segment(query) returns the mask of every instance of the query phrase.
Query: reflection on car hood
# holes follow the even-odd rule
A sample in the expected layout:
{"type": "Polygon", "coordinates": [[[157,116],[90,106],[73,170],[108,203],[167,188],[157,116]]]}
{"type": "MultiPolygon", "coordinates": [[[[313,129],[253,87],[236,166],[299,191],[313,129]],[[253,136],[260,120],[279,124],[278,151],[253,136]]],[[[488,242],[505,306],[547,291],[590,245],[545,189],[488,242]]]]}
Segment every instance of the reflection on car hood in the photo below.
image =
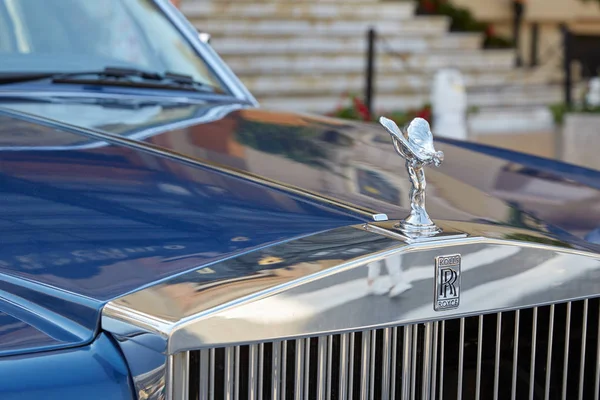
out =
{"type": "MultiPolygon", "coordinates": [[[[13,325],[14,329],[0,329],[0,346],[20,351],[83,343],[94,336],[99,309],[106,301],[162,279],[261,247],[345,225],[360,223],[361,219],[329,205],[270,187],[274,181],[401,219],[408,213],[410,186],[402,159],[395,154],[388,135],[379,127],[328,118],[247,108],[233,104],[210,104],[110,102],[2,102],[3,107],[81,127],[107,132],[150,144],[197,160],[196,165],[80,135],[43,123],[8,115],[0,116],[0,206],[3,210],[0,257],[0,284],[13,280],[12,286],[0,287],[0,317],[0,327],[13,325]],[[22,305],[43,295],[44,310],[7,307],[18,288],[22,305]],[[218,172],[216,166],[266,178],[264,184],[218,172]],[[85,304],[85,318],[73,316],[70,304],[85,304]],[[79,336],[62,336],[72,326],[82,326],[79,336]],[[58,317],[49,324],[44,313],[58,317]]],[[[428,168],[428,211],[432,218],[465,221],[487,221],[513,227],[534,227],[551,231],[565,240],[594,247],[600,222],[600,173],[507,151],[438,139],[436,144],[447,156],[440,169],[428,168]]],[[[208,267],[198,273],[212,273],[208,267]]]]}
{"type": "MultiPolygon", "coordinates": [[[[107,106],[95,103],[62,105],[21,102],[4,105],[10,108],[81,126],[144,141],[208,163],[237,169],[384,213],[393,219],[404,218],[409,207],[409,183],[403,161],[394,152],[388,135],[378,126],[307,115],[266,111],[233,105],[146,104],[138,107],[127,104],[107,106]]],[[[508,224],[519,224],[523,213],[582,238],[594,239],[600,226],[600,172],[509,151],[468,143],[437,139],[437,146],[447,154],[442,167],[427,169],[428,193],[427,206],[431,217],[458,220],[485,220],[508,224]]],[[[99,145],[90,139],[88,146],[99,145]]]]}

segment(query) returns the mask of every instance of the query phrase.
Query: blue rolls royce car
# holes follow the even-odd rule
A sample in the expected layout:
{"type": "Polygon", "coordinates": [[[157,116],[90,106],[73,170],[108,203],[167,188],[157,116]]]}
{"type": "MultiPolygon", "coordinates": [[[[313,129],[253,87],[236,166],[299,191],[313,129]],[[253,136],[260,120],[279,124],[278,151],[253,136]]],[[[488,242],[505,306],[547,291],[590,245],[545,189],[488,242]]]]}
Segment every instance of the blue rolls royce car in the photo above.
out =
{"type": "Polygon", "coordinates": [[[383,126],[263,109],[184,17],[167,0],[0,0],[0,399],[272,399],[598,399],[600,392],[600,172],[479,144],[433,138],[426,120],[416,120],[403,130],[383,117],[383,126]]]}

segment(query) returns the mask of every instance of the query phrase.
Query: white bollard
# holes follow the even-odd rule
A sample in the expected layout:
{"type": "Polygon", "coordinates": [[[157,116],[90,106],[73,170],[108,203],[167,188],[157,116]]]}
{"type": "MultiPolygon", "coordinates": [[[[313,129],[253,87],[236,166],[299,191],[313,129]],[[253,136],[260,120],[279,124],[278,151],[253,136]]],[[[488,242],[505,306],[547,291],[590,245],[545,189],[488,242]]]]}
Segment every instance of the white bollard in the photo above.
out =
{"type": "Polygon", "coordinates": [[[433,130],[434,135],[462,140],[467,139],[467,96],[463,77],[460,71],[453,69],[442,69],[437,72],[434,78],[431,101],[433,116],[433,130]]]}

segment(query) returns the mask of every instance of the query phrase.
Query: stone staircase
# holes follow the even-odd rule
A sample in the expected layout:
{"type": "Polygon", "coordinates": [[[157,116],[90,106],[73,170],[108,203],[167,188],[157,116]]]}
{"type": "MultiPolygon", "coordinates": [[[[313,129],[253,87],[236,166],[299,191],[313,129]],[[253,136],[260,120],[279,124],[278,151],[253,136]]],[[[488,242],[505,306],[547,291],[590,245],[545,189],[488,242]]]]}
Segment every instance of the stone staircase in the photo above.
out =
{"type": "Polygon", "coordinates": [[[481,50],[481,35],[469,33],[448,33],[449,20],[441,16],[415,16],[414,1],[337,0],[184,0],[182,10],[195,26],[212,35],[212,45],[264,107],[326,113],[336,109],[347,93],[362,94],[364,85],[366,31],[373,26],[385,42],[379,41],[378,47],[375,106],[377,110],[398,110],[421,106],[429,101],[432,78],[436,70],[446,67],[459,68],[465,76],[469,104],[484,108],[503,109],[517,106],[521,116],[525,107],[535,109],[539,118],[539,106],[559,102],[562,97],[560,85],[549,84],[551,73],[515,68],[513,50],[481,50]]]}

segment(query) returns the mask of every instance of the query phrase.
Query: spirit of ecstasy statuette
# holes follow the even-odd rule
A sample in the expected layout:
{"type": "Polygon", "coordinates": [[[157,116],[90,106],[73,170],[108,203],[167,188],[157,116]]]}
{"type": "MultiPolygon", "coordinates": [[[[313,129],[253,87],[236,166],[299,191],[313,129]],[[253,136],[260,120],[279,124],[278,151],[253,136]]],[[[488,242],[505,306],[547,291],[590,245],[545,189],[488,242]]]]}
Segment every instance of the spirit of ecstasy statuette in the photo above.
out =
{"type": "Polygon", "coordinates": [[[406,166],[412,185],[410,194],[411,210],[410,215],[396,227],[410,236],[427,236],[436,234],[441,231],[430,218],[425,209],[425,197],[426,183],[424,167],[431,164],[438,166],[442,163],[444,156],[443,152],[434,150],[433,141],[433,136],[428,122],[421,118],[415,118],[408,126],[405,133],[391,120],[381,116],[380,122],[391,136],[394,147],[397,153],[406,160],[406,166]]]}

